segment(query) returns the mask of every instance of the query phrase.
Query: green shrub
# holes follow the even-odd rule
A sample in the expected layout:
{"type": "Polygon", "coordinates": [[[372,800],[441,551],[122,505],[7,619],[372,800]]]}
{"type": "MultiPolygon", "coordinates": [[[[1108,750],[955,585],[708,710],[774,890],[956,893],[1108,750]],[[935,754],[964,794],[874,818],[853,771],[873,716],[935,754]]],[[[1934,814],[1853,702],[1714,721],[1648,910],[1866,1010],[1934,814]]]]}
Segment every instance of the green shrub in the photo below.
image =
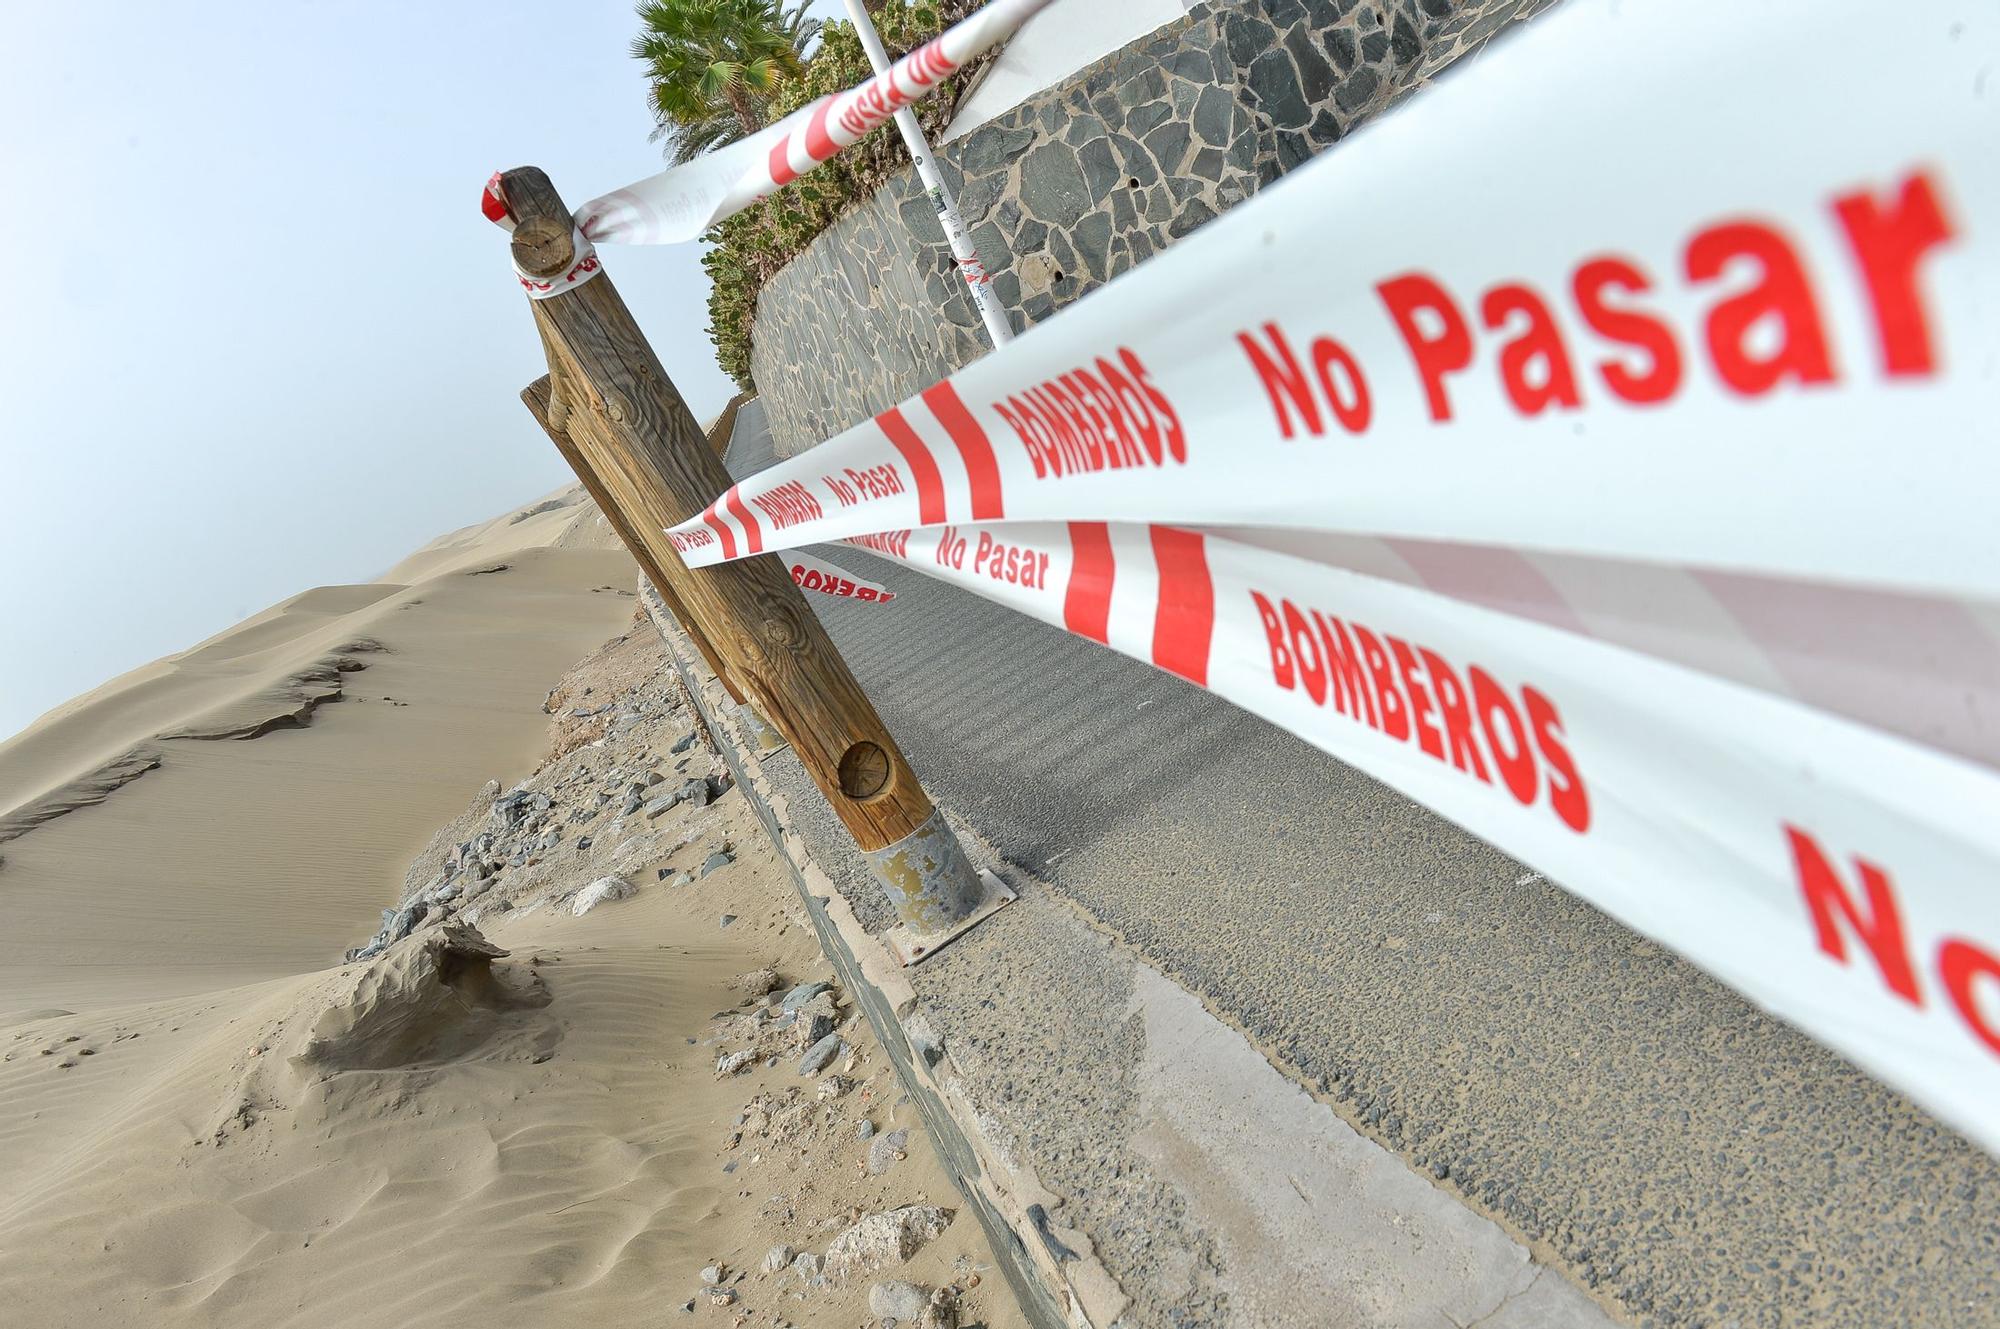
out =
{"type": "MultiPolygon", "coordinates": [[[[751,341],[757,297],[763,285],[849,208],[869,197],[910,160],[893,125],[885,125],[764,201],[722,221],[704,237],[711,247],[702,260],[712,282],[709,333],[721,368],[744,389],[752,392],[751,341]]],[[[772,111],[777,118],[873,77],[873,71],[851,24],[829,21],[804,76],[783,86],[774,97],[772,111]]],[[[921,44],[978,7],[982,0],[870,0],[869,9],[892,59],[921,44]]],[[[982,60],[950,79],[915,108],[926,133],[935,136],[946,126],[982,60]]]]}

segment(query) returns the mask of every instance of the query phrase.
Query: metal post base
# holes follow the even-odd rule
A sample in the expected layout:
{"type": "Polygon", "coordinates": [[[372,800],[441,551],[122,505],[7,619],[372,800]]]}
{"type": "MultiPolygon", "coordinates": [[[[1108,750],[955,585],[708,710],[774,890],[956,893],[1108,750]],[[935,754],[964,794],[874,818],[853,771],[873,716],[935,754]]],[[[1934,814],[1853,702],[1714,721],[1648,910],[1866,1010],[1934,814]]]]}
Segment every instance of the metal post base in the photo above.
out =
{"type": "Polygon", "coordinates": [[[866,854],[871,870],[896,911],[900,925],[888,934],[892,950],[906,966],[933,952],[946,941],[1014,897],[992,874],[975,871],[941,810],[934,810],[921,826],[894,844],[866,854]]]}
{"type": "Polygon", "coordinates": [[[935,933],[920,933],[901,923],[882,934],[882,939],[902,967],[909,967],[928,959],[945,946],[1016,899],[1016,893],[991,870],[979,869],[978,875],[982,888],[981,901],[969,915],[942,931],[935,933]]]}

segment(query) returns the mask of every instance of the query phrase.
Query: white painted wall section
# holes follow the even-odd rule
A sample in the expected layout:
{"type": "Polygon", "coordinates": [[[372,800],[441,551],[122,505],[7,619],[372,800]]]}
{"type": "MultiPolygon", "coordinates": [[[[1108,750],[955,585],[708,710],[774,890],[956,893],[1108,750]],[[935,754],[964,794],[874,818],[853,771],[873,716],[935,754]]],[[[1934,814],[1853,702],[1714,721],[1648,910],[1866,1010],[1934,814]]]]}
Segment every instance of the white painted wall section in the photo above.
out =
{"type": "Polygon", "coordinates": [[[1059,0],[1023,26],[1000,54],[939,140],[949,141],[994,118],[1104,56],[1184,15],[1193,0],[1059,0]]]}

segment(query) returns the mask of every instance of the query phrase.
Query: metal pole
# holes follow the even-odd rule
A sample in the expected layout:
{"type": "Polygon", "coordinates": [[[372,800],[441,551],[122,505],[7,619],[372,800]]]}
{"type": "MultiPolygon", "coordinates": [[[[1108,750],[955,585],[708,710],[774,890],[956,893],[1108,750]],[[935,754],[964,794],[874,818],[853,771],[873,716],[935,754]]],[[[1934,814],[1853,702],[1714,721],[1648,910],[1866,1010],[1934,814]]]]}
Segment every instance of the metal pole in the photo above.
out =
{"type": "MultiPolygon", "coordinates": [[[[990,344],[996,347],[1009,343],[1014,335],[1005,310],[1001,305],[959,213],[955,199],[939,171],[931,149],[912,110],[905,108],[896,111],[895,123],[917,167],[921,179],[936,208],[939,220],[970,296],[986,330],[990,344]]],[[[844,0],[850,18],[877,75],[887,72],[890,63],[878,33],[864,7],[864,0],[844,0]]]]}

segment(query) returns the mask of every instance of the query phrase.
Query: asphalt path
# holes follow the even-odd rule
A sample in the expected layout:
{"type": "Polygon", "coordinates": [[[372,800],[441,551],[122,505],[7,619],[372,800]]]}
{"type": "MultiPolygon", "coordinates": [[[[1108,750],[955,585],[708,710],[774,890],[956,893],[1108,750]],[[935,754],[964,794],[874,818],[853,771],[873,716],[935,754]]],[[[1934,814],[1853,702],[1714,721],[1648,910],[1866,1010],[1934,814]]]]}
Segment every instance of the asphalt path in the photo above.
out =
{"type": "MultiPolygon", "coordinates": [[[[1050,884],[1255,1041],[1275,1063],[1409,1163],[1514,1230],[1553,1263],[1648,1324],[1718,1326],[2000,1326],[2000,1165],[1895,1093],[1562,888],[1350,767],[1181,680],[850,547],[819,547],[815,553],[896,590],[889,606],[808,597],[928,788],[1005,857],[1050,884]]],[[[759,411],[746,410],[728,460],[740,478],[772,460],[759,411]]]]}

